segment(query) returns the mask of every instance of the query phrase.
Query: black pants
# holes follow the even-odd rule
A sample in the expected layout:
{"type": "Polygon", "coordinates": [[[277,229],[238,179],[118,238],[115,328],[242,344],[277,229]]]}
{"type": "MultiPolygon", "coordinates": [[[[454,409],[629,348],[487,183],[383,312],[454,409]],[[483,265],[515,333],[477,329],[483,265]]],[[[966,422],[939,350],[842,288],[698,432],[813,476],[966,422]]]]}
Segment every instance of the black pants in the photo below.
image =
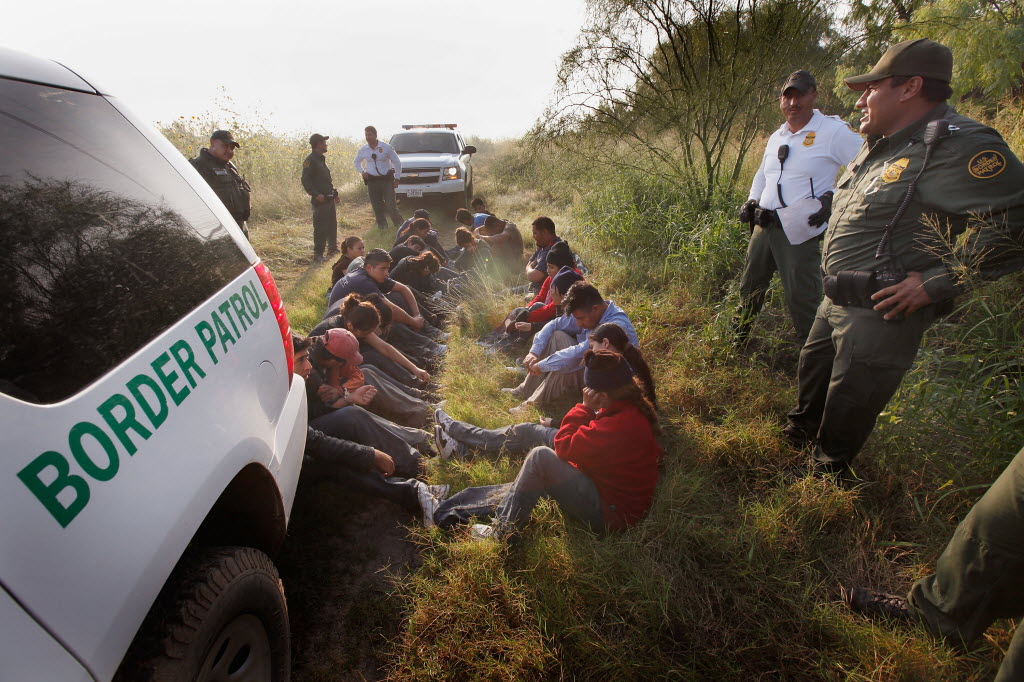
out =
{"type": "Polygon", "coordinates": [[[371,180],[366,183],[370,201],[375,217],[378,228],[387,229],[387,218],[391,218],[395,228],[399,228],[403,224],[404,220],[397,208],[393,176],[385,176],[379,180],[371,180]]]}
{"type": "Polygon", "coordinates": [[[337,221],[336,206],[333,200],[329,200],[320,205],[314,201],[312,207],[314,250],[314,255],[318,257],[323,256],[325,247],[332,252],[337,251],[337,221]]]}

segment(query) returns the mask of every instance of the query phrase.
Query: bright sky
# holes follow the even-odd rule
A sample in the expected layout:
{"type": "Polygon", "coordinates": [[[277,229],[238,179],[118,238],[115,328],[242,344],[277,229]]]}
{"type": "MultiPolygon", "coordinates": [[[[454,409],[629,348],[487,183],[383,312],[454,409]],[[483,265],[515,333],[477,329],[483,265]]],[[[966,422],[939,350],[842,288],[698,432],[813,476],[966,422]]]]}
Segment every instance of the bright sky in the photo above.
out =
{"type": "Polygon", "coordinates": [[[258,113],[275,130],[307,134],[313,132],[359,138],[365,125],[375,124],[385,140],[404,123],[456,122],[464,134],[491,137],[518,136],[529,129],[550,99],[560,55],[574,44],[584,17],[584,0],[448,0],[444,2],[352,0],[309,1],[251,0],[230,3],[184,0],[167,3],[114,0],[94,3],[77,0],[22,0],[6,4],[0,24],[0,45],[60,61],[122,99],[140,116],[155,122],[214,111],[219,97],[228,94],[238,111],[258,113]]]}

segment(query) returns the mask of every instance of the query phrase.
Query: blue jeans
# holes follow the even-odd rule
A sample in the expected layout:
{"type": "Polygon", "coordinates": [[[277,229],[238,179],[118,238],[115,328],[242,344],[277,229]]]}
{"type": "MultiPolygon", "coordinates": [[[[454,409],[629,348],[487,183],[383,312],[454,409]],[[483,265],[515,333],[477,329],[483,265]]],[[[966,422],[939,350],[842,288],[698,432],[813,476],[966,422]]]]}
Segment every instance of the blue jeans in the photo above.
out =
{"type": "Polygon", "coordinates": [[[514,482],[508,484],[467,488],[444,501],[435,513],[435,523],[444,528],[467,522],[473,517],[495,516],[494,523],[500,537],[510,535],[527,523],[533,509],[542,497],[554,500],[567,516],[597,531],[603,530],[604,526],[600,496],[593,481],[578,469],[560,458],[551,448],[539,446],[529,452],[514,482]]]}
{"type": "Polygon", "coordinates": [[[526,453],[534,447],[541,446],[553,447],[554,437],[558,432],[557,428],[543,426],[538,423],[523,423],[497,429],[485,429],[466,422],[454,421],[446,430],[449,436],[470,448],[486,454],[496,456],[503,452],[510,455],[517,455],[526,453]]]}
{"type": "Polygon", "coordinates": [[[416,429],[391,424],[358,406],[348,406],[319,417],[309,422],[312,427],[330,436],[370,446],[391,456],[395,463],[397,477],[413,478],[419,473],[420,456],[412,444],[422,441],[425,433],[416,429]]]}

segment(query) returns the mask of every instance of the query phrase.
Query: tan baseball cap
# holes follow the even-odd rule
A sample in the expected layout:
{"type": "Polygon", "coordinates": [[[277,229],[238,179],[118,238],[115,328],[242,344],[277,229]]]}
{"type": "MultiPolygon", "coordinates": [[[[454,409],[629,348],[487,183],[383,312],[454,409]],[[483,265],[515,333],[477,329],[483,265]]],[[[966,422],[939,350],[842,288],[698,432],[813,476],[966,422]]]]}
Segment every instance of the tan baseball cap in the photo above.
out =
{"type": "Polygon", "coordinates": [[[866,90],[867,84],[895,76],[916,76],[935,79],[947,83],[951,82],[953,61],[952,52],[945,46],[929,39],[923,38],[902,42],[890,47],[868,73],[844,79],[846,83],[852,90],[861,91],[866,90]]]}

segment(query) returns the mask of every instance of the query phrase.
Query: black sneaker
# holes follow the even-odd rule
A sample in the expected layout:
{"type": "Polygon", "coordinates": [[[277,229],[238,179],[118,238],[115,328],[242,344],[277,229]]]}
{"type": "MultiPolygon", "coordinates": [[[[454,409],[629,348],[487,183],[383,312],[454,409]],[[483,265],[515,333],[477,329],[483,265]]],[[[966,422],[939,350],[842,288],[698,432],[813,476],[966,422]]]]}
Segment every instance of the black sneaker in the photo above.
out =
{"type": "Polygon", "coordinates": [[[869,588],[856,587],[850,590],[841,587],[843,599],[852,610],[873,619],[886,619],[908,624],[914,623],[914,618],[905,598],[897,595],[876,591],[869,588]]]}
{"type": "Polygon", "coordinates": [[[795,481],[810,476],[819,480],[831,480],[840,485],[847,485],[856,481],[856,477],[848,466],[842,465],[834,465],[812,460],[810,464],[806,465],[791,467],[785,470],[786,477],[795,481]]]}

